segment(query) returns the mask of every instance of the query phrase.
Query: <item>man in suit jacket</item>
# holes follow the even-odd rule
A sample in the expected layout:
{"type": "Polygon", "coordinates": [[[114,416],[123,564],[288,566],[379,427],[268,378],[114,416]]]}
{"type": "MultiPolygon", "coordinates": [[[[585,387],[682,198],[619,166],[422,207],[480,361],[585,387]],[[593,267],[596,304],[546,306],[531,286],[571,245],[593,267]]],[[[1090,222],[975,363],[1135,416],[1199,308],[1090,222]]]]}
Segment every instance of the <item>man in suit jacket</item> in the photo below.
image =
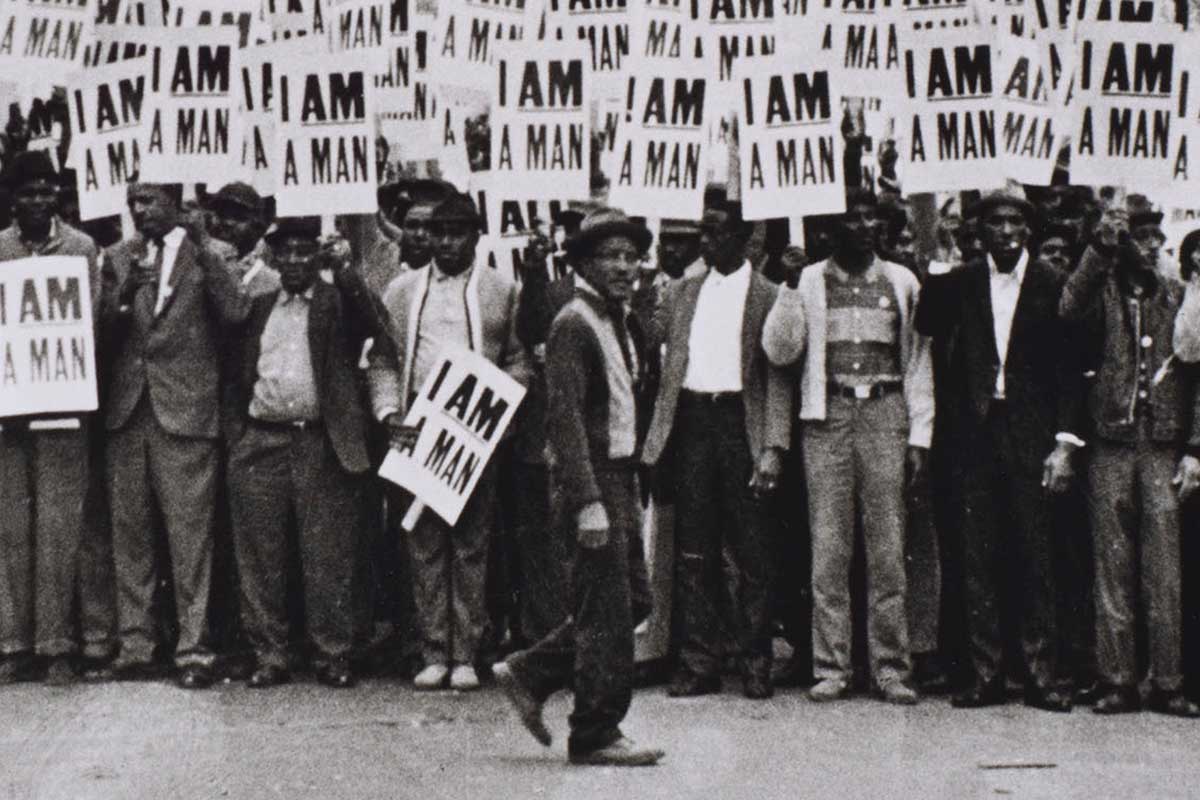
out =
{"type": "MultiPolygon", "coordinates": [[[[113,608],[110,541],[100,496],[103,491],[99,472],[92,463],[92,414],[13,416],[0,419],[0,506],[6,510],[0,522],[0,625],[0,684],[31,676],[31,655],[47,659],[46,682],[58,686],[74,680],[71,658],[79,651],[71,605],[77,596],[83,659],[93,663],[110,656],[116,612],[113,608]]],[[[14,194],[14,224],[0,233],[0,262],[42,256],[74,256],[86,259],[90,273],[92,320],[100,316],[100,281],[98,251],[91,237],[69,226],[57,214],[58,175],[45,152],[22,152],[6,168],[2,183],[14,194]]]]}
{"type": "Polygon", "coordinates": [[[740,204],[727,200],[723,190],[709,189],[702,225],[701,250],[709,269],[705,276],[682,280],[664,305],[666,356],[661,384],[642,461],[677,480],[676,524],[678,597],[683,621],[681,668],[669,690],[671,696],[693,696],[719,691],[721,659],[717,605],[707,578],[727,546],[736,564],[738,589],[735,609],[744,694],[757,700],[771,695],[770,574],[770,528],[763,501],[767,493],[774,490],[790,440],[791,386],[785,374],[769,364],[761,346],[762,326],[776,295],[777,288],[754,270],[745,256],[752,226],[742,220],[740,204]]]}
{"type": "MultiPolygon", "coordinates": [[[[476,351],[520,382],[528,383],[528,370],[524,351],[516,335],[517,288],[508,278],[475,263],[475,249],[479,238],[480,218],[469,196],[454,193],[437,206],[429,222],[434,235],[435,260],[430,266],[403,274],[393,281],[384,297],[392,339],[396,343],[399,381],[389,402],[398,410],[392,414],[377,406],[377,416],[388,418],[398,437],[412,436],[403,426],[403,416],[414,393],[418,391],[444,346],[455,345],[476,351]]],[[[486,619],[484,594],[489,540],[494,516],[495,469],[487,469],[455,526],[451,528],[431,513],[425,513],[408,539],[414,575],[414,595],[422,627],[426,667],[413,682],[420,689],[438,689],[449,679],[452,688],[467,690],[479,688],[474,666],[486,619]]]]}
{"type": "Polygon", "coordinates": [[[1071,451],[1080,442],[1070,434],[1078,408],[1080,379],[1073,360],[1066,326],[1059,320],[1058,307],[1065,277],[1046,265],[1031,260],[1025,245],[1030,231],[1031,206],[1022,198],[998,192],[980,200],[977,219],[986,254],[950,271],[933,267],[922,290],[917,315],[918,330],[948,344],[949,424],[962,456],[964,563],[968,625],[974,676],[970,686],[953,699],[956,707],[977,707],[1005,702],[998,571],[1008,564],[1011,601],[1019,604],[1020,636],[1028,676],[1025,703],[1050,711],[1070,711],[1072,698],[1055,688],[1057,635],[1048,492],[1065,491],[1072,475],[1071,451]]]}
{"type": "Polygon", "coordinates": [[[217,256],[197,245],[181,225],[179,185],[135,184],[129,188],[128,200],[137,235],[108,251],[105,266],[106,345],[110,356],[104,425],[109,433],[108,482],[112,511],[121,652],[113,667],[118,676],[135,677],[146,673],[151,666],[156,640],[152,602],[158,579],[153,535],[157,508],[165,523],[172,568],[179,635],[174,658],[181,687],[198,689],[210,685],[212,656],[207,643],[206,618],[210,591],[214,505],[218,465],[220,346],[224,330],[245,320],[250,300],[217,256]]]}
{"type": "Polygon", "coordinates": [[[366,439],[370,412],[354,365],[369,337],[378,374],[393,357],[388,340],[371,321],[376,313],[365,284],[355,272],[337,263],[332,286],[320,279],[320,220],[316,218],[282,219],[265,237],[282,280],[282,290],[256,298],[242,333],[234,385],[236,417],[230,435],[229,489],[245,624],[259,664],[248,683],[254,688],[270,687],[286,680],[288,631],[284,587],[288,524],[293,517],[297,522],[308,635],[315,648],[318,681],[339,689],[355,684],[349,661],[354,629],[351,592],[363,476],[370,466],[366,439]]]}
{"type": "Polygon", "coordinates": [[[933,390],[929,343],[912,327],[919,284],[908,269],[875,257],[876,199],[868,190],[856,189],[847,193],[847,212],[835,221],[833,257],[800,271],[794,267],[764,326],[763,343],[768,357],[779,366],[801,362],[801,412],[812,549],[814,687],[808,693],[813,701],[837,700],[849,692],[852,676],[849,574],[854,549],[856,508],[861,510],[868,588],[868,634],[872,676],[880,694],[888,703],[913,704],[918,697],[909,684],[911,669],[907,620],[904,544],[907,515],[905,491],[923,482],[933,420],[933,390]]]}

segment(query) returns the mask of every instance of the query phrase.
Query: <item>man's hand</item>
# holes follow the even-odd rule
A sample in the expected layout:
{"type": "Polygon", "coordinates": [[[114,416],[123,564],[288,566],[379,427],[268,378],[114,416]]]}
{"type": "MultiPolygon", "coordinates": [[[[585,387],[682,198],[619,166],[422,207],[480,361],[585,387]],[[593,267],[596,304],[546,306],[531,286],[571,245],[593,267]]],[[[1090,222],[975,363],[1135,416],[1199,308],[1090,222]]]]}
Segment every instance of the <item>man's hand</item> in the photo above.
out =
{"type": "Polygon", "coordinates": [[[1178,487],[1178,493],[1180,500],[1184,500],[1192,494],[1200,485],[1200,459],[1192,455],[1186,455],[1181,458],[1176,474],[1171,483],[1178,487]]]}
{"type": "Polygon", "coordinates": [[[586,549],[594,550],[602,548],[608,544],[610,523],[605,509],[601,502],[597,501],[589,504],[577,512],[576,519],[578,530],[578,542],[580,546],[586,549]]]}
{"type": "Polygon", "coordinates": [[[1104,211],[1094,231],[1095,240],[1102,247],[1108,249],[1116,249],[1129,235],[1129,219],[1128,214],[1123,208],[1111,208],[1104,211]]]}
{"type": "Polygon", "coordinates": [[[781,256],[781,263],[784,270],[785,281],[787,286],[792,289],[798,288],[801,271],[807,262],[806,254],[799,246],[791,245],[785,249],[781,256]]]}
{"type": "Polygon", "coordinates": [[[929,449],[911,444],[907,449],[906,458],[906,490],[911,499],[920,501],[927,489],[929,472],[929,449]]]}
{"type": "Polygon", "coordinates": [[[336,277],[349,267],[352,260],[352,252],[348,241],[340,235],[332,234],[322,240],[318,257],[321,261],[321,268],[330,270],[336,277]]]}
{"type": "Polygon", "coordinates": [[[384,423],[388,429],[391,448],[399,450],[412,450],[415,446],[419,433],[419,429],[405,424],[403,416],[398,412],[393,412],[385,418],[384,423]]]}
{"type": "Polygon", "coordinates": [[[530,229],[528,243],[523,253],[521,268],[521,278],[526,281],[529,277],[538,278],[547,278],[546,260],[554,252],[554,243],[546,233],[540,220],[535,220],[530,229]]]}
{"type": "Polygon", "coordinates": [[[1053,494],[1062,494],[1069,488],[1075,475],[1071,456],[1076,447],[1068,442],[1059,442],[1056,447],[1044,461],[1044,465],[1042,487],[1053,494]]]}
{"type": "Polygon", "coordinates": [[[775,447],[769,447],[761,453],[748,487],[761,499],[767,496],[777,488],[782,470],[782,451],[775,447]]]}

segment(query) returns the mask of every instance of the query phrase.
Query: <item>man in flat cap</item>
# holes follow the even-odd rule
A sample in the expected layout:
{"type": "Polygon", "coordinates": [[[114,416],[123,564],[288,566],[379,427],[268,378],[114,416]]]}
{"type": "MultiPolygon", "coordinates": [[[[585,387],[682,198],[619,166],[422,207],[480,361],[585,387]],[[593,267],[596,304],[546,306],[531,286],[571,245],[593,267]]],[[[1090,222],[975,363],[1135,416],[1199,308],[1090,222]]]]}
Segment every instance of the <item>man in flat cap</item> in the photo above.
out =
{"type": "Polygon", "coordinates": [[[221,187],[209,200],[208,205],[212,216],[211,231],[215,238],[234,247],[234,256],[227,261],[230,270],[251,296],[273,293],[280,288],[279,274],[269,265],[263,236],[270,225],[267,200],[261,197],[253,187],[241,182],[234,182],[221,187]]]}
{"type": "Polygon", "coordinates": [[[182,225],[180,185],[135,183],[128,188],[128,204],[137,234],[107,251],[104,269],[106,301],[105,336],[112,361],[108,369],[105,426],[108,432],[107,475],[112,514],[121,652],[112,668],[118,677],[139,677],[151,672],[158,631],[152,607],[159,576],[155,560],[156,521],[161,514],[169,547],[179,637],[173,657],[181,687],[202,689],[212,683],[212,660],[206,625],[211,583],[214,507],[219,461],[221,348],[228,330],[244,321],[251,301],[218,256],[199,245],[182,225]]]}
{"type": "MultiPolygon", "coordinates": [[[[472,199],[455,191],[434,207],[429,223],[433,244],[433,264],[397,276],[383,297],[400,368],[400,381],[390,410],[377,401],[376,412],[389,423],[401,443],[413,433],[402,424],[407,409],[446,346],[457,346],[479,353],[524,385],[529,380],[526,355],[516,336],[517,287],[507,278],[475,263],[481,221],[472,199]]],[[[487,558],[494,514],[495,468],[489,464],[455,527],[448,526],[433,513],[425,513],[408,539],[413,570],[415,601],[423,632],[425,667],[413,682],[418,689],[433,690],[448,684],[454,689],[471,690],[479,688],[475,664],[486,622],[485,591],[487,558]]]]}
{"type": "Polygon", "coordinates": [[[661,750],[637,747],[619,729],[631,703],[634,666],[634,626],[650,612],[641,541],[641,511],[637,473],[639,438],[637,399],[644,384],[646,353],[630,325],[630,304],[640,262],[651,241],[649,232],[617,210],[603,208],[590,213],[568,245],[571,260],[576,266],[576,295],[554,320],[547,345],[547,438],[555,502],[556,533],[563,536],[573,569],[568,616],[535,644],[495,666],[494,673],[527,730],[545,747],[552,741],[541,714],[545,702],[554,693],[573,685],[574,699],[568,754],[572,764],[626,766],[653,766],[664,756],[661,750]]]}
{"type": "MultiPolygon", "coordinates": [[[[93,664],[110,655],[115,624],[112,590],[111,545],[104,517],[101,475],[94,462],[92,414],[60,416],[40,415],[0,418],[0,504],[5,510],[0,523],[0,636],[0,684],[32,675],[32,655],[44,659],[46,683],[67,684],[74,679],[72,659],[78,654],[93,664]],[[72,600],[78,598],[82,652],[76,639],[72,600]]],[[[12,192],[14,224],[0,233],[0,262],[42,256],[76,256],[87,260],[93,318],[100,317],[101,280],[97,248],[89,236],[69,226],[58,215],[58,176],[45,152],[22,152],[14,158],[0,180],[12,192]]]]}
{"type": "Polygon", "coordinates": [[[1094,543],[1097,672],[1103,686],[1093,711],[1104,715],[1135,711],[1141,706],[1137,647],[1139,616],[1147,633],[1151,691],[1146,704],[1153,711],[1184,717],[1200,716],[1200,707],[1183,694],[1180,535],[1180,506],[1200,485],[1200,392],[1195,371],[1175,357],[1171,338],[1184,293],[1182,282],[1157,270],[1162,243],[1161,214],[1147,210],[1128,215],[1121,211],[1108,212],[1097,227],[1096,236],[1064,290],[1059,308],[1063,318],[1081,325],[1080,341],[1086,343],[1081,369],[1093,372],[1087,407],[1090,413],[1088,496],[1094,543]]]}
{"type": "Polygon", "coordinates": [[[372,406],[363,398],[355,365],[367,339],[373,339],[371,353],[376,372],[395,368],[389,337],[377,335],[374,305],[364,281],[343,263],[322,257],[319,218],[282,218],[266,236],[271,262],[280,275],[281,289],[255,298],[242,331],[233,371],[235,417],[230,426],[229,486],[244,622],[257,658],[257,668],[248,681],[251,688],[271,687],[288,679],[285,571],[289,522],[295,519],[302,568],[307,632],[315,650],[317,680],[335,688],[351,687],[356,681],[349,662],[353,635],[352,582],[363,476],[368,471],[367,432],[372,406]],[[323,267],[333,268],[333,286],[317,277],[323,267]]]}
{"type": "Polygon", "coordinates": [[[997,191],[978,202],[977,216],[984,254],[950,270],[946,264],[933,265],[921,292],[916,319],[917,329],[947,349],[947,422],[961,454],[967,625],[973,674],[970,685],[952,700],[955,707],[970,708],[1006,702],[1002,660],[1001,597],[1015,604],[1026,673],[1025,704],[1048,711],[1069,712],[1073,700],[1055,686],[1058,642],[1051,534],[1051,495],[1065,491],[1073,476],[1072,453],[1082,442],[1073,434],[1081,396],[1081,379],[1066,326],[1057,314],[1065,276],[1031,258],[1026,246],[1030,235],[1032,208],[1023,197],[997,191]]]}

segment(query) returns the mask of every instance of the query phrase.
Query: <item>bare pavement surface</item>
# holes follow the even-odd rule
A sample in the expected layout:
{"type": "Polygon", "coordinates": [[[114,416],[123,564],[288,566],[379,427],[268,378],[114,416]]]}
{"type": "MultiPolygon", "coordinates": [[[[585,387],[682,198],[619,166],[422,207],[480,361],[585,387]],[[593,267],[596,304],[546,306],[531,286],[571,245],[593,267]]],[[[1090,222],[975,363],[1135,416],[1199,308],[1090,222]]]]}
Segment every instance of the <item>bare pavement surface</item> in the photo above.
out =
{"type": "Polygon", "coordinates": [[[0,796],[3,800],[216,799],[229,798],[459,800],[517,798],[635,800],[646,798],[1115,798],[1200,798],[1200,723],[1147,714],[1102,720],[1086,709],[1059,716],[1015,706],[977,711],[955,711],[944,698],[932,698],[913,708],[892,707],[864,698],[817,707],[798,690],[785,690],[768,702],[749,702],[730,688],[724,695],[684,700],[668,700],[662,687],[638,691],[626,728],[628,736],[667,749],[667,760],[655,769],[624,770],[570,767],[564,755],[569,696],[559,694],[546,706],[555,746],[544,750],[520,728],[494,686],[472,694],[420,694],[395,681],[370,681],[353,691],[333,691],[305,681],[265,692],[235,684],[189,693],[165,682],[83,685],[56,690],[31,683],[0,689],[0,796]]]}

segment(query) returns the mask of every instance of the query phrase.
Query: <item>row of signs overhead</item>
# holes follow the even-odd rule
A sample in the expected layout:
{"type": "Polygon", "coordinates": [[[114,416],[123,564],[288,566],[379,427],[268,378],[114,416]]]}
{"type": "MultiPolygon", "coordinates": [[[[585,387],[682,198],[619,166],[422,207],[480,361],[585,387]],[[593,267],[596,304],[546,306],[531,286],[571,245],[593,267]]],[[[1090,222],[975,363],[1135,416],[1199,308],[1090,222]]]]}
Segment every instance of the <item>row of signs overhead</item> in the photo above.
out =
{"type": "Polygon", "coordinates": [[[469,185],[485,203],[492,232],[521,234],[531,215],[547,219],[549,205],[589,197],[592,131],[601,133],[600,165],[610,182],[610,201],[634,215],[698,217],[704,183],[716,174],[737,186],[749,219],[837,212],[843,208],[842,101],[850,96],[870,98],[869,135],[896,139],[906,192],[990,188],[1009,180],[1048,184],[1060,149],[1070,144],[1072,181],[1087,184],[1118,183],[1181,207],[1199,184],[1200,98],[1188,81],[1200,64],[1195,30],[1175,21],[1175,0],[1084,0],[1072,7],[1029,0],[438,0],[435,8],[414,0],[224,0],[83,3],[9,0],[0,6],[0,61],[28,82],[29,97],[56,85],[66,86],[82,214],[86,219],[120,212],[131,174],[150,180],[215,183],[241,178],[274,195],[281,215],[371,212],[375,207],[377,136],[405,160],[438,159],[443,174],[469,185]],[[487,111],[491,132],[490,169],[470,172],[464,124],[487,111]]]}

